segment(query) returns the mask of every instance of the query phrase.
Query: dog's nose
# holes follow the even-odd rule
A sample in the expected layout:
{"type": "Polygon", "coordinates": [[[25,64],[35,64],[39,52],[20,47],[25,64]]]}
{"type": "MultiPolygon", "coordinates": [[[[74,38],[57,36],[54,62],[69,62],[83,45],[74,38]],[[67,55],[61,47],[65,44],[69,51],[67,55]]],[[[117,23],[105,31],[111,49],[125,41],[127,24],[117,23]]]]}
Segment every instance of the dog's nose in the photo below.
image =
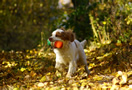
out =
{"type": "Polygon", "coordinates": [[[53,40],[50,36],[49,41],[51,41],[52,43],[53,40]]]}

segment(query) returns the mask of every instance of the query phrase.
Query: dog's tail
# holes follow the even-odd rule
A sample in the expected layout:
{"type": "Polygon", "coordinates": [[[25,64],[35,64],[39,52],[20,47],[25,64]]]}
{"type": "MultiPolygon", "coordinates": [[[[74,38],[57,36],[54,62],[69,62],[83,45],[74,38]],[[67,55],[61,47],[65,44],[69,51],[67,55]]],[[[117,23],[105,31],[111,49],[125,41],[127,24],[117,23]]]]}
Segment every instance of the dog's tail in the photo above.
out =
{"type": "Polygon", "coordinates": [[[87,41],[85,40],[84,39],[81,43],[81,44],[84,49],[85,44],[86,46],[87,41]]]}

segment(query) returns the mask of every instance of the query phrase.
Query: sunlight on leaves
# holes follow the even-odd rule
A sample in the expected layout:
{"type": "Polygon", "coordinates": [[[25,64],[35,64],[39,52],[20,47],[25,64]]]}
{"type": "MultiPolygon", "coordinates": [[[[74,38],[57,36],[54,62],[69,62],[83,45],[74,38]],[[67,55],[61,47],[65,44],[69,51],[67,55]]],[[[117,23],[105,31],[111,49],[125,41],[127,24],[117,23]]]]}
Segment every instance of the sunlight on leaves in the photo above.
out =
{"type": "Polygon", "coordinates": [[[46,76],[43,76],[40,80],[40,82],[42,82],[46,81],[46,76]]]}
{"type": "Polygon", "coordinates": [[[101,22],[105,25],[106,23],[106,21],[101,22]]]}
{"type": "Polygon", "coordinates": [[[44,83],[38,83],[38,87],[43,87],[44,85],[44,83]]]}
{"type": "Polygon", "coordinates": [[[3,61],[2,64],[4,65],[5,63],[5,68],[12,67],[12,66],[16,66],[18,64],[14,62],[3,61]]]}
{"type": "Polygon", "coordinates": [[[61,77],[62,76],[60,72],[59,71],[55,71],[57,72],[55,73],[57,77],[61,77]]]}
{"type": "Polygon", "coordinates": [[[99,81],[103,79],[103,77],[96,75],[92,78],[96,81],[99,81]]]}
{"type": "Polygon", "coordinates": [[[43,7],[43,3],[40,3],[40,7],[43,7]]]}
{"type": "Polygon", "coordinates": [[[22,68],[19,70],[23,72],[27,69],[22,67],[22,68]]]}
{"type": "Polygon", "coordinates": [[[13,90],[19,90],[19,88],[13,88],[13,90]]]}
{"type": "Polygon", "coordinates": [[[90,63],[89,65],[89,69],[90,69],[96,66],[95,63],[90,63]]]}

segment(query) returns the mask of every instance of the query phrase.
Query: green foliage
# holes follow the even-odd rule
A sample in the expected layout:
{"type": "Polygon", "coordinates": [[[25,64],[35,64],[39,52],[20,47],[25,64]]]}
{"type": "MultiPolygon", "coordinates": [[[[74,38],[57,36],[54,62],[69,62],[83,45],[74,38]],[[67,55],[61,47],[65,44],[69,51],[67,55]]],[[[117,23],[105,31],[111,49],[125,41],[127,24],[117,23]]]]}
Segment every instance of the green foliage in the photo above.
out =
{"type": "Polygon", "coordinates": [[[132,5],[129,1],[124,2],[120,2],[120,0],[116,1],[109,1],[102,4],[99,4],[98,7],[94,13],[93,12],[91,16],[93,16],[95,24],[94,27],[97,32],[98,32],[98,36],[95,36],[100,38],[101,39],[97,41],[101,41],[103,36],[103,38],[106,38],[107,35],[107,38],[112,40],[112,41],[116,42],[117,39],[118,41],[118,39],[123,42],[127,42],[130,38],[129,38],[132,34],[130,31],[131,30],[131,26],[128,24],[127,23],[129,23],[131,19],[126,23],[125,18],[126,19],[129,16],[131,16],[130,12],[131,8],[130,6],[132,5]]]}
{"type": "Polygon", "coordinates": [[[123,1],[121,0],[112,1],[108,0],[94,0],[96,1],[88,0],[82,0],[84,1],[76,0],[72,0],[74,5],[74,8],[70,8],[60,9],[57,8],[57,3],[59,3],[55,0],[45,0],[47,1],[39,0],[41,1],[33,0],[24,1],[22,0],[13,0],[15,1],[7,0],[2,0],[0,4],[0,39],[1,37],[0,44],[0,50],[4,49],[5,50],[10,50],[12,49],[17,50],[21,50],[34,48],[39,44],[44,45],[50,33],[57,28],[64,27],[67,29],[69,28],[73,29],[73,30],[76,34],[77,39],[81,40],[84,39],[90,40],[94,40],[98,42],[103,42],[112,41],[116,43],[118,39],[120,42],[125,43],[128,41],[130,41],[129,38],[132,34],[131,32],[132,18],[131,19],[132,15],[131,16],[132,10],[132,3],[130,3],[130,0],[123,1]]]}
{"type": "Polygon", "coordinates": [[[76,7],[72,8],[58,9],[57,6],[57,1],[55,0],[2,0],[0,3],[0,50],[3,50],[0,54],[0,90],[22,90],[29,89],[33,90],[46,89],[46,90],[53,89],[57,90],[64,89],[73,89],[77,90],[90,89],[94,90],[97,89],[117,89],[117,88],[125,90],[132,87],[132,81],[131,83],[132,75],[131,71],[132,67],[132,26],[132,5],[131,0],[72,0],[75,6],[76,7]],[[55,63],[55,54],[51,53],[48,47],[44,45],[46,44],[49,33],[50,33],[57,28],[64,26],[67,30],[69,28],[73,29],[77,36],[77,39],[81,40],[84,39],[92,40],[89,46],[84,50],[86,54],[87,58],[87,63],[89,64],[89,68],[91,72],[91,77],[87,77],[83,66],[79,66],[78,69],[71,79],[65,78],[67,72],[61,73],[56,71],[54,67],[55,63]],[[37,47],[37,44],[40,48],[43,46],[42,50],[32,49],[31,48],[37,47]],[[5,52],[3,49],[12,51],[5,52]],[[21,51],[13,51],[15,50],[23,50],[21,51]],[[114,72],[118,72],[117,74],[114,72]]]}
{"type": "Polygon", "coordinates": [[[52,18],[57,16],[57,11],[53,9],[56,5],[58,3],[54,0],[49,0],[45,1],[41,0],[37,1],[38,0],[12,0],[14,1],[8,0],[2,0],[0,4],[0,19],[1,17],[0,24],[0,39],[1,37],[0,44],[0,50],[4,49],[5,50],[11,50],[11,49],[15,50],[19,50],[30,49],[34,48],[40,43],[41,39],[41,37],[45,37],[44,38],[45,41],[51,28],[53,22],[52,18]],[[41,32],[43,32],[45,36],[41,36],[41,32]],[[53,14],[54,13],[56,14],[53,14]]]}
{"type": "Polygon", "coordinates": [[[75,1],[78,2],[77,6],[75,6],[76,8],[69,12],[69,10],[66,10],[63,16],[67,16],[62,18],[58,21],[61,22],[59,27],[63,27],[62,26],[66,28],[66,29],[70,28],[74,29],[73,30],[76,34],[77,39],[81,40],[84,39],[90,39],[93,35],[93,34],[90,23],[89,15],[89,11],[94,9],[94,7],[95,9],[98,3],[93,3],[93,4],[89,6],[89,2],[88,0],[84,2],[80,1],[75,1]]]}
{"type": "Polygon", "coordinates": [[[69,12],[69,10],[65,10],[66,14],[67,17],[68,15],[68,19],[62,15],[63,17],[58,20],[60,27],[62,26],[66,28],[72,28],[76,34],[77,35],[77,39],[81,40],[85,38],[86,39],[90,39],[90,37],[93,37],[92,40],[95,40],[102,43],[111,42],[111,41],[115,42],[118,40],[119,40],[123,43],[129,41],[129,36],[130,38],[132,34],[131,29],[131,24],[132,20],[131,15],[132,7],[131,9],[132,4],[129,0],[125,1],[118,0],[116,1],[103,0],[101,1],[97,0],[93,2],[92,0],[85,2],[73,0],[74,1],[78,2],[76,6],[73,10],[69,12]],[[91,4],[88,4],[89,3],[91,4]]]}

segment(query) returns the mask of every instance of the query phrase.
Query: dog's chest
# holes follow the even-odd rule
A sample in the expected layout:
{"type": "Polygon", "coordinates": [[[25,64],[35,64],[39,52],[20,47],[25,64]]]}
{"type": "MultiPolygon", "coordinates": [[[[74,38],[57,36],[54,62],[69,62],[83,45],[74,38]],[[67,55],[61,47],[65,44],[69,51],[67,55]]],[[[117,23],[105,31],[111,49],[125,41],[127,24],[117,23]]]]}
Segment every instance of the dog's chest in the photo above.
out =
{"type": "Polygon", "coordinates": [[[72,59],[73,61],[74,55],[75,57],[74,52],[70,52],[72,51],[68,49],[66,50],[59,50],[55,49],[54,51],[56,55],[56,61],[64,64],[68,64],[72,59]]]}

